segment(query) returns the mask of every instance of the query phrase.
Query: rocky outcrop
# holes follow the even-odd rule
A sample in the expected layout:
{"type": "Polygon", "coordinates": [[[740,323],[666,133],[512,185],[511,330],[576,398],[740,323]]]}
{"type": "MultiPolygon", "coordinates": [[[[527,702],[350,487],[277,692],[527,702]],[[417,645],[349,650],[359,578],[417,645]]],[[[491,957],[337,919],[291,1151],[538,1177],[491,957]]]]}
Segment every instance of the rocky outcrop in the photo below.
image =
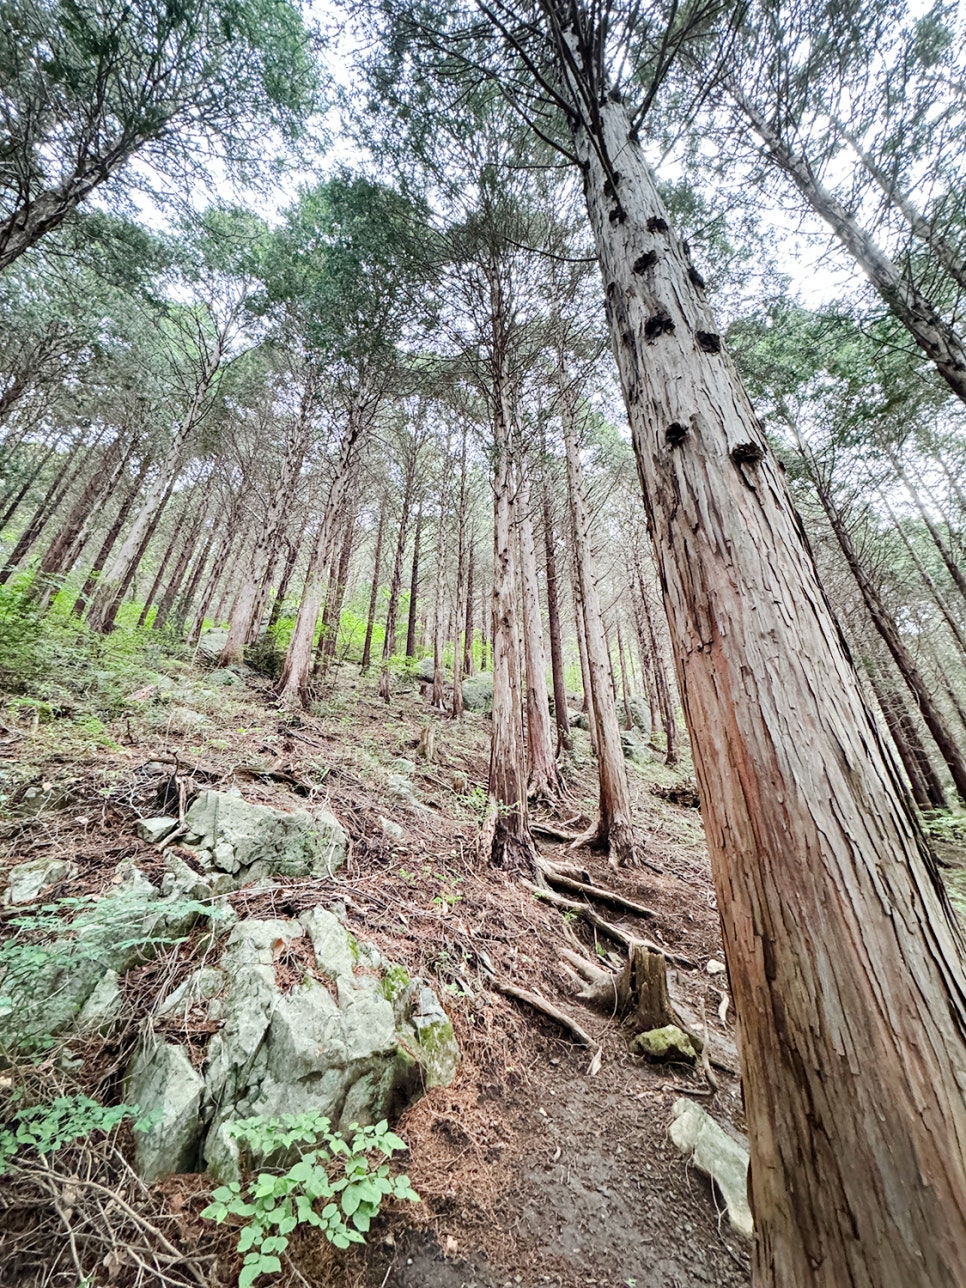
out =
{"type": "Polygon", "coordinates": [[[158,1016],[167,1018],[173,1033],[185,1028],[189,1013],[205,1027],[219,1026],[208,1043],[200,1073],[204,1086],[195,1098],[195,1070],[190,1077],[172,1055],[170,1042],[158,1044],[152,1028],[141,1044],[130,1071],[126,1096],[148,1114],[169,1104],[192,1105],[163,1137],[148,1133],[137,1141],[138,1167],[144,1176],[155,1178],[172,1170],[185,1170],[188,1153],[195,1169],[206,1168],[222,1180],[239,1174],[237,1146],[227,1129],[235,1119],[312,1111],[326,1115],[338,1129],[392,1117],[427,1088],[451,1081],[459,1058],[452,1027],[432,990],[352,935],[334,911],[319,906],[297,919],[245,920],[234,925],[218,966],[199,969],[158,1005],[158,1016]],[[281,979],[277,967],[281,960],[287,964],[281,979]],[[291,962],[300,963],[293,980],[291,962]]]}
{"type": "Polygon", "coordinates": [[[492,710],[493,694],[493,674],[486,672],[480,672],[462,679],[462,693],[465,710],[476,712],[487,712],[492,710]]]}

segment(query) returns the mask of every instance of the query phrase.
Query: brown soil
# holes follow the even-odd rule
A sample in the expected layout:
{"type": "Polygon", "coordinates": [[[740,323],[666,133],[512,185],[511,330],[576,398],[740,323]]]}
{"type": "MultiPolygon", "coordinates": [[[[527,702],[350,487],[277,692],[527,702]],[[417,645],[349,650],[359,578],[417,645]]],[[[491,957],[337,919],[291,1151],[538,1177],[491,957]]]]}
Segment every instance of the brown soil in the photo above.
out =
{"type": "MultiPolygon", "coordinates": [[[[19,791],[42,782],[64,789],[55,808],[9,822],[2,846],[2,867],[47,853],[74,860],[77,876],[44,897],[74,896],[105,889],[120,858],[132,858],[152,880],[160,880],[163,859],[133,834],[136,819],[161,812],[203,786],[239,786],[247,799],[289,808],[328,804],[353,837],[351,859],[336,881],[281,882],[271,891],[241,891],[232,902],[247,915],[288,915],[321,900],[344,902],[351,929],[436,987],[453,1020],[464,1057],[454,1085],[429,1093],[404,1115],[398,1129],[411,1148],[404,1165],[424,1202],[381,1217],[364,1252],[342,1258],[300,1234],[293,1244],[295,1266],[282,1282],[379,1288],[495,1288],[499,1284],[668,1288],[707,1285],[735,1288],[748,1282],[748,1245],[732,1233],[705,1178],[691,1173],[667,1136],[670,1106],[680,1094],[694,1094],[727,1129],[742,1128],[738,1080],[719,1072],[719,1090],[710,1098],[703,1076],[687,1066],[660,1067],[629,1055],[621,1027],[576,1001],[558,952],[575,934],[589,955],[619,964],[615,946],[480,862],[475,850],[478,788],[485,785],[488,721],[476,715],[456,724],[431,711],[416,689],[397,694],[388,709],[367,685],[344,682],[313,716],[292,717],[276,709],[267,682],[248,676],[245,687],[224,691],[205,731],[180,738],[129,716],[112,729],[119,745],[82,759],[64,755],[44,725],[1,745],[15,815],[19,791]],[[590,1074],[590,1052],[573,1044],[554,1023],[489,987],[490,972],[567,1010],[602,1043],[600,1071],[590,1074]],[[394,758],[413,758],[422,725],[436,725],[437,762],[416,768],[417,810],[386,792],[394,758]],[[405,829],[401,842],[387,836],[379,818],[391,819],[405,829]]],[[[547,846],[547,857],[585,864],[593,880],[651,908],[657,916],[645,922],[598,904],[599,914],[666,947],[694,968],[675,972],[691,1012],[709,1023],[712,1044],[733,1037],[731,1013],[718,1022],[726,977],[705,972],[708,959],[721,956],[718,920],[696,811],[656,797],[650,789],[687,783],[690,763],[669,770],[658,764],[631,769],[649,860],[663,870],[612,871],[603,856],[547,846]]],[[[212,1247],[212,1228],[196,1218],[205,1201],[199,1178],[174,1178],[157,1189],[187,1254],[212,1247]]],[[[570,797],[555,825],[578,829],[593,813],[594,777],[585,735],[577,732],[578,758],[565,769],[570,797]]],[[[139,1001],[190,968],[183,958],[137,968],[125,982],[134,1026],[139,1001]]],[[[116,1083],[127,1049],[123,1040],[90,1065],[100,1092],[116,1083]]],[[[219,1238],[219,1263],[210,1283],[232,1283],[231,1247],[219,1238]]],[[[306,966],[285,956],[275,964],[282,979],[306,966]]]]}

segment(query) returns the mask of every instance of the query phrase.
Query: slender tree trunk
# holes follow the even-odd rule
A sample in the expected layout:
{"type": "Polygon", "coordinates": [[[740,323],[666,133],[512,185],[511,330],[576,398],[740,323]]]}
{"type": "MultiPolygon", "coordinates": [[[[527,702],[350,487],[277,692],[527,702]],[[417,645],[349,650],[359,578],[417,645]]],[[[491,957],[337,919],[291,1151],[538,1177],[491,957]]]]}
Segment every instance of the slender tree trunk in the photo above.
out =
{"type": "Polygon", "coordinates": [[[350,413],[340,448],[338,461],[321,522],[310,558],[301,600],[278,689],[281,703],[288,706],[309,706],[312,699],[311,688],[312,650],[315,631],[325,587],[325,572],[328,568],[339,518],[345,513],[360,453],[364,445],[371,417],[354,408],[350,413]]]}
{"type": "Polygon", "coordinates": [[[433,639],[433,655],[434,673],[430,696],[430,704],[440,712],[446,708],[445,688],[444,652],[446,635],[446,623],[444,613],[445,513],[445,501],[446,491],[444,487],[441,491],[437,527],[434,590],[433,639]]]}
{"type": "Polygon", "coordinates": [[[939,588],[923,563],[888,502],[881,497],[895,530],[910,556],[918,572],[932,599],[950,630],[959,649],[961,660],[966,661],[966,636],[939,588]]]}
{"type": "Polygon", "coordinates": [[[219,658],[219,666],[230,666],[241,661],[245,646],[250,642],[256,611],[292,501],[308,448],[308,428],[314,385],[309,379],[305,384],[298,415],[288,439],[286,451],[278,478],[270,492],[266,514],[252,550],[250,563],[243,578],[229,619],[227,640],[219,658]]]}
{"type": "Polygon", "coordinates": [[[467,461],[468,433],[465,421],[462,430],[460,465],[460,479],[457,520],[457,561],[456,592],[453,615],[453,686],[451,712],[453,719],[461,718],[464,713],[462,682],[465,662],[466,644],[463,629],[464,620],[467,615],[466,604],[471,603],[472,585],[470,566],[472,551],[467,550],[466,522],[468,501],[467,478],[467,461]]]}
{"type": "MultiPolygon", "coordinates": [[[[75,602],[72,611],[75,616],[81,616],[96,585],[99,573],[109,556],[140,494],[141,486],[151,467],[152,459],[147,453],[142,459],[138,472],[132,481],[109,529],[94,559],[87,577],[75,602]]],[[[138,624],[143,625],[143,615],[138,624]]]]}
{"type": "MultiPolygon", "coordinates": [[[[494,544],[492,618],[493,684],[492,728],[488,787],[489,807],[481,838],[483,849],[494,866],[532,873],[534,856],[528,818],[519,634],[517,615],[517,578],[514,531],[516,504],[512,476],[510,430],[512,413],[503,390],[505,357],[498,341],[494,364],[496,368],[494,432],[494,544]]],[[[491,273],[494,325],[499,340],[502,318],[498,275],[491,273]]]]}
{"type": "Polygon", "coordinates": [[[744,1096],[751,1147],[750,1193],[757,1226],[754,1261],[756,1284],[824,1288],[960,1288],[966,1257],[966,985],[963,937],[827,602],[779,467],[725,352],[622,106],[597,85],[580,36],[560,26],[558,71],[573,114],[573,130],[606,294],[610,326],[647,507],[695,761],[740,1034],[744,1096]]]}
{"type": "Polygon", "coordinates": [[[12,488],[5,500],[9,502],[0,517],[0,531],[3,531],[15,515],[21,504],[57,449],[60,440],[55,438],[46,449],[22,483],[17,487],[12,488]]]}
{"type": "Polygon", "coordinates": [[[473,654],[474,634],[474,542],[471,538],[469,547],[466,580],[466,611],[464,635],[463,673],[468,676],[474,673],[474,658],[473,654]]]}
{"type": "Polygon", "coordinates": [[[619,618],[617,624],[617,634],[618,654],[621,673],[621,694],[625,716],[625,729],[629,731],[633,729],[634,725],[631,707],[631,698],[628,674],[627,660],[619,618]]]}
{"type": "Polygon", "coordinates": [[[594,709],[591,679],[587,651],[584,613],[575,556],[572,571],[572,585],[575,614],[575,622],[583,695],[582,709],[587,718],[588,732],[592,752],[596,756],[597,743],[596,720],[594,709]]]}
{"type": "Polygon", "coordinates": [[[148,525],[140,522],[140,516],[136,520],[112,566],[117,576],[106,581],[103,576],[98,582],[87,618],[88,625],[104,635],[114,629],[117,614],[150,543],[160,523],[177,481],[177,476],[171,473],[162,492],[151,501],[151,521],[148,525]],[[131,538],[135,532],[139,533],[137,544],[133,544],[131,538]]]}
{"type": "MultiPolygon", "coordinates": [[[[228,525],[228,532],[223,531],[219,540],[214,526],[210,529],[204,545],[196,558],[183,592],[176,597],[174,605],[175,615],[175,633],[180,639],[184,634],[188,617],[200,583],[208,565],[208,560],[214,546],[218,552],[209,572],[208,583],[213,594],[220,573],[219,562],[222,551],[225,557],[220,566],[226,564],[233,542],[228,525]]],[[[199,605],[203,619],[205,605],[199,605]]]]}
{"type": "Polygon", "coordinates": [[[647,632],[644,611],[644,597],[639,588],[642,583],[642,577],[638,564],[635,569],[635,578],[631,584],[631,594],[634,611],[635,630],[637,638],[639,658],[648,700],[651,733],[658,728],[661,718],[661,712],[654,675],[655,663],[651,649],[651,639],[647,632]]]}
{"type": "Polygon", "coordinates": [[[406,656],[411,658],[416,656],[416,633],[418,592],[420,561],[420,549],[422,526],[422,509],[418,506],[415,523],[414,543],[410,583],[410,591],[406,643],[406,656]]]}
{"type": "Polygon", "coordinates": [[[415,452],[408,464],[401,504],[400,525],[398,530],[390,585],[382,654],[382,669],[378,690],[379,695],[388,703],[391,693],[391,680],[390,661],[396,652],[397,618],[402,581],[402,569],[412,501],[415,465],[415,452]]]}
{"type": "Polygon", "coordinates": [[[544,476],[541,481],[548,625],[554,704],[554,717],[557,735],[557,754],[572,750],[566,691],[566,676],[563,655],[556,554],[552,504],[547,480],[544,476]]]}
{"type": "Polygon", "coordinates": [[[50,519],[54,515],[70,489],[87,467],[86,452],[97,443],[86,445],[76,442],[53,477],[47,490],[11,553],[8,563],[0,572],[0,584],[5,584],[13,574],[16,568],[29,554],[50,519]]]}
{"type": "Polygon", "coordinates": [[[286,557],[281,578],[272,605],[267,630],[271,631],[278,623],[298,557],[299,548],[297,543],[291,540],[286,541],[286,557]]]}
{"type": "Polygon", "coordinates": [[[585,646],[598,760],[600,819],[587,838],[594,844],[607,848],[612,864],[636,866],[640,861],[640,842],[633,825],[631,798],[615,700],[611,663],[607,648],[597,588],[591,567],[590,521],[584,492],[575,421],[576,392],[568,383],[561,363],[560,373],[561,411],[574,542],[574,557],[583,616],[585,646]]]}
{"type": "Polygon", "coordinates": [[[45,608],[57,590],[59,579],[69,572],[79,550],[82,546],[100,502],[110,496],[124,467],[130,449],[125,453],[122,438],[116,437],[106,450],[99,464],[95,464],[59,529],[42,557],[31,589],[32,595],[39,607],[45,608]]]}
{"type": "Polygon", "coordinates": [[[914,698],[917,706],[952,776],[959,794],[966,803],[966,759],[911,654],[902,639],[895,622],[862,566],[853,542],[827,487],[813,468],[811,472],[812,482],[843,555],[855,580],[874,625],[887,647],[899,672],[914,698]]]}
{"type": "Polygon", "coordinates": [[[925,751],[901,693],[888,688],[871,666],[867,668],[872,688],[910,783],[915,802],[920,809],[947,809],[948,805],[942,787],[925,751]]]}
{"type": "Polygon", "coordinates": [[[523,632],[526,674],[526,740],[528,779],[528,794],[531,799],[555,801],[560,798],[561,784],[555,758],[546,679],[546,662],[534,537],[530,508],[530,480],[524,467],[518,465],[517,480],[518,529],[523,611],[523,632]]]}
{"type": "MultiPolygon", "coordinates": [[[[174,541],[180,541],[180,550],[160,600],[151,628],[160,632],[165,626],[197,550],[197,544],[204,520],[205,496],[198,498],[193,506],[195,513],[188,523],[175,525],[174,541]]],[[[157,577],[142,611],[143,618],[149,610],[149,602],[154,596],[158,582],[157,577]]],[[[207,557],[212,538],[210,532],[203,556],[207,557]]],[[[167,562],[171,548],[170,543],[161,564],[167,562]]]]}
{"type": "MultiPolygon", "coordinates": [[[[154,580],[143,603],[142,608],[137,624],[139,628],[145,625],[166,577],[171,560],[178,545],[182,540],[182,533],[179,525],[175,523],[168,545],[165,549],[158,566],[154,580]]],[[[183,544],[183,549],[188,548],[183,544]]]]}
{"type": "Polygon", "coordinates": [[[728,84],[727,90],[779,169],[787,175],[814,212],[822,218],[853,257],[891,311],[933,363],[940,374],[958,398],[966,402],[966,351],[959,333],[944,320],[928,298],[921,293],[907,272],[898,267],[837,199],[819,182],[809,161],[793,152],[778,132],[737,88],[728,84]]]}
{"type": "Polygon", "coordinates": [[[910,480],[897,455],[890,450],[886,450],[890,461],[908,493],[954,582],[961,595],[966,599],[966,575],[936,527],[922,499],[922,491],[910,480]]]}
{"type": "Polygon", "coordinates": [[[663,653],[658,641],[648,598],[643,582],[641,571],[638,566],[640,603],[649,646],[648,652],[652,661],[654,681],[661,724],[665,734],[665,764],[670,765],[676,764],[678,759],[676,743],[677,735],[676,714],[663,653]]]}
{"type": "Polygon", "coordinates": [[[360,670],[362,674],[366,674],[371,664],[371,647],[374,628],[376,608],[380,583],[381,562],[385,525],[385,506],[383,502],[380,507],[373,567],[373,572],[367,617],[367,624],[360,670]]]}

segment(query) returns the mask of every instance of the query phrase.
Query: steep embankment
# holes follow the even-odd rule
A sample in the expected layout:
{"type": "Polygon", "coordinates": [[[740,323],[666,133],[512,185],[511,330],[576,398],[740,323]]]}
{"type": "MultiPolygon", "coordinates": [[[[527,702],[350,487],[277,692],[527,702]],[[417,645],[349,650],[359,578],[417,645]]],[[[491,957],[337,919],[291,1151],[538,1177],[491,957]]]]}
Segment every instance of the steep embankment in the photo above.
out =
{"type": "MultiPolygon", "coordinates": [[[[735,1064],[726,982],[715,970],[721,947],[697,811],[651,794],[688,776],[652,761],[634,766],[635,805],[648,833],[648,869],[615,872],[602,860],[543,835],[545,860],[579,866],[570,879],[605,889],[652,915],[570,889],[545,898],[476,861],[475,838],[486,777],[488,721],[480,712],[457,724],[431,711],[414,679],[402,682],[388,707],[375,697],[375,684],[344,672],[312,717],[279,711],[268,681],[249,672],[209,671],[158,656],[147,673],[141,658],[64,687],[74,695],[43,704],[26,692],[8,706],[0,739],[7,815],[3,844],[3,870],[31,860],[56,861],[41,896],[47,905],[116,889],[118,865],[134,866],[158,888],[166,879],[166,850],[137,835],[138,819],[183,812],[198,792],[238,790],[247,802],[284,810],[328,808],[350,837],[348,860],[333,877],[282,876],[225,894],[238,918],[293,920],[315,906],[343,905],[348,933],[435,990],[452,1023],[463,1056],[454,1082],[430,1090],[405,1111],[397,1127],[410,1149],[404,1166],[423,1201],[385,1213],[373,1226],[367,1250],[336,1255],[312,1228],[294,1232],[282,1275],[289,1282],[401,1285],[738,1285],[747,1282],[747,1244],[732,1230],[705,1178],[689,1167],[668,1135],[672,1104],[684,1094],[731,1128],[741,1127],[740,1100],[735,1064]],[[661,945],[672,958],[671,1000],[694,1029],[708,1029],[714,1096],[706,1076],[688,1063],[661,1064],[628,1052],[628,1028],[575,998],[574,961],[618,968],[624,960],[613,932],[661,945]],[[577,1023],[594,1045],[580,1046],[563,1026],[505,989],[530,991],[577,1023]],[[416,758],[424,729],[434,730],[432,760],[416,758]]],[[[116,1162],[110,1180],[133,1216],[101,1206],[116,1230],[115,1260],[96,1258],[105,1282],[155,1282],[136,1263],[145,1224],[158,1231],[183,1260],[164,1262],[175,1282],[232,1283],[238,1263],[230,1230],[201,1219],[211,1181],[197,1174],[175,1175],[144,1191],[116,1162]]],[[[121,1099],[123,1072],[146,1028],[164,1033],[157,998],[218,948],[208,928],[119,973],[120,1011],[110,1027],[69,1041],[78,1065],[55,1073],[106,1102],[121,1099]]],[[[85,1208],[68,1181],[79,1160],[69,1152],[46,1179],[8,1173],[3,1185],[5,1265],[18,1267],[23,1281],[77,1282],[64,1230],[85,1208]]],[[[576,831],[594,808],[594,773],[585,735],[578,731],[576,753],[567,767],[568,804],[548,827],[576,831]]],[[[196,1049],[199,1069],[208,1067],[219,1015],[197,1008],[186,1011],[178,1040],[196,1049]]],[[[316,966],[291,952],[273,963],[282,996],[316,966]]],[[[38,1094],[54,1074],[18,1065],[6,1080],[38,1094]]],[[[81,1255],[89,1252],[92,1231],[75,1221],[81,1255]]],[[[9,943],[17,907],[4,909],[9,943]]]]}

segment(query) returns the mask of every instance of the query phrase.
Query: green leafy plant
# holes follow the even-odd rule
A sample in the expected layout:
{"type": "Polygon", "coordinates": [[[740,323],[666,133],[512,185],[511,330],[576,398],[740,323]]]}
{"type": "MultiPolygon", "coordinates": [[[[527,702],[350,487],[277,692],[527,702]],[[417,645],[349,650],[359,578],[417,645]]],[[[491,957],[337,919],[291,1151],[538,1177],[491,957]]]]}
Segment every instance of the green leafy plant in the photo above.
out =
{"type": "Polygon", "coordinates": [[[280,1273],[280,1255],[288,1248],[290,1234],[302,1224],[317,1228],[336,1248],[345,1249],[353,1242],[362,1243],[385,1198],[419,1201],[407,1175],[391,1176],[389,1158],[406,1147],[404,1141],[389,1130],[386,1121],[367,1127],[351,1124],[348,1138],[332,1130],[329,1118],[308,1112],[272,1119],[256,1118],[236,1121],[227,1130],[256,1157],[290,1156],[294,1150],[301,1156],[287,1169],[262,1170],[247,1183],[233,1182],[216,1188],[202,1216],[220,1224],[231,1216],[242,1219],[237,1251],[245,1255],[238,1288],[250,1288],[260,1276],[280,1273]]]}
{"type": "Polygon", "coordinates": [[[50,1103],[32,1105],[18,1110],[0,1128],[0,1176],[10,1170],[12,1162],[21,1151],[32,1150],[41,1155],[50,1154],[96,1131],[108,1133],[125,1121],[133,1120],[134,1130],[145,1131],[152,1125],[150,1116],[141,1117],[139,1107],[129,1105],[105,1106],[83,1094],[59,1096],[50,1103]]]}

